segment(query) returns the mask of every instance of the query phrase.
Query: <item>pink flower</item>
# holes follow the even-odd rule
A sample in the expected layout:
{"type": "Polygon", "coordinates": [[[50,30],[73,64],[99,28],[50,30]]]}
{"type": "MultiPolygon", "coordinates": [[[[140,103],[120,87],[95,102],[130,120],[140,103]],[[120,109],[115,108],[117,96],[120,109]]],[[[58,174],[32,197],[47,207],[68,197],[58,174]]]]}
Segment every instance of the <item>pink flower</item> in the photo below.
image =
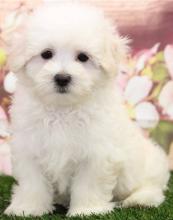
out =
{"type": "Polygon", "coordinates": [[[161,43],[158,43],[156,44],[150,49],[142,51],[141,53],[137,55],[137,62],[135,68],[135,72],[139,73],[142,69],[143,70],[146,64],[152,56],[156,54],[159,48],[160,44],[161,43]]]}
{"type": "Polygon", "coordinates": [[[4,143],[1,143],[0,146],[0,173],[2,173],[7,175],[11,175],[11,159],[10,148],[8,144],[4,141],[4,143]]]}
{"type": "Polygon", "coordinates": [[[129,79],[129,75],[125,72],[120,72],[117,77],[116,80],[116,82],[118,86],[121,90],[121,91],[125,91],[123,90],[127,87],[126,86],[129,79]]]}
{"type": "Polygon", "coordinates": [[[10,148],[9,146],[8,141],[10,134],[9,129],[9,125],[6,114],[5,113],[2,107],[0,105],[0,173],[6,174],[9,175],[11,174],[11,167],[10,152],[10,148]]]}
{"type": "Polygon", "coordinates": [[[7,117],[5,112],[1,106],[0,107],[0,120],[7,120],[7,117]]]}
{"type": "Polygon", "coordinates": [[[10,134],[9,129],[9,125],[6,114],[1,106],[0,107],[0,136],[6,138],[7,136],[8,138],[10,134]]]}

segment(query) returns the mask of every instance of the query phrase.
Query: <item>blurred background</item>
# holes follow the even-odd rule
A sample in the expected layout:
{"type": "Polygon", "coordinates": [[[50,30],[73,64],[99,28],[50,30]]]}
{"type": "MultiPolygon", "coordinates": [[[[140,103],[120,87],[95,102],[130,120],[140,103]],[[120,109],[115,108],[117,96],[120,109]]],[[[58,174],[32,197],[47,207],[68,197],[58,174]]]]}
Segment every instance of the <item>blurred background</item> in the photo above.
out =
{"type": "MultiPolygon", "coordinates": [[[[127,57],[127,61],[121,70],[117,77],[117,85],[120,89],[130,117],[139,127],[145,136],[154,140],[154,142],[159,143],[169,155],[170,164],[170,168],[173,169],[173,0],[142,0],[144,1],[135,0],[75,0],[75,2],[81,2],[94,5],[103,9],[105,12],[114,22],[121,34],[131,39],[131,52],[127,57]]],[[[13,36],[13,33],[17,31],[27,14],[32,16],[33,10],[41,4],[45,3],[64,2],[73,2],[73,0],[0,0],[0,173],[11,174],[10,147],[9,142],[12,135],[10,131],[10,118],[8,112],[11,101],[11,97],[15,91],[16,83],[16,78],[14,73],[9,70],[7,65],[8,59],[6,48],[8,38],[13,36]]]]}

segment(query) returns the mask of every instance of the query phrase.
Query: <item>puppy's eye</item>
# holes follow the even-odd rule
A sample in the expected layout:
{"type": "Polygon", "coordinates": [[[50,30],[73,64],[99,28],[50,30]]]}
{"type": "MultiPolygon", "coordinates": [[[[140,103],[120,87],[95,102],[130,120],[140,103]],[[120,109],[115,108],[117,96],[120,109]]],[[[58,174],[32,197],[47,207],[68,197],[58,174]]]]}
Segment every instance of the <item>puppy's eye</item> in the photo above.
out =
{"type": "Polygon", "coordinates": [[[79,53],[77,56],[77,60],[81,62],[87,62],[89,59],[88,55],[87,55],[84,53],[79,53]]]}
{"type": "Polygon", "coordinates": [[[46,60],[49,59],[51,59],[53,56],[54,55],[52,50],[51,49],[47,49],[41,53],[41,57],[46,60]]]}

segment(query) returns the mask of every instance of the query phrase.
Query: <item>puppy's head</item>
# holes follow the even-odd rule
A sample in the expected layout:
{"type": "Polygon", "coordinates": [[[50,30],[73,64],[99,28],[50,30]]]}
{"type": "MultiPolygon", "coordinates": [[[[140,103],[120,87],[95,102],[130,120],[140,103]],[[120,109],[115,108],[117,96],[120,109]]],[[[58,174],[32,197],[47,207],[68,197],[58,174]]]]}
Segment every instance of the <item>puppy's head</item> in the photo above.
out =
{"type": "Polygon", "coordinates": [[[126,46],[126,41],[120,37],[114,27],[109,20],[105,18],[102,12],[91,7],[79,5],[70,5],[55,5],[38,9],[28,20],[27,24],[19,34],[13,39],[13,46],[9,55],[9,63],[12,71],[18,74],[19,81],[21,80],[29,86],[44,102],[58,105],[68,105],[80,102],[104,85],[115,76],[118,71],[121,62],[125,54],[126,46]]]}

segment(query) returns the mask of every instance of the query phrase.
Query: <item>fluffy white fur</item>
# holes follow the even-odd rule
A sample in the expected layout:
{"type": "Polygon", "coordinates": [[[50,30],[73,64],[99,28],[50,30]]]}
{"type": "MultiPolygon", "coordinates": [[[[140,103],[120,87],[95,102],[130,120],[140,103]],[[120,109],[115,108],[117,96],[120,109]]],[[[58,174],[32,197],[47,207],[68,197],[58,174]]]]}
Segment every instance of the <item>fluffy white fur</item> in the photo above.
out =
{"type": "Polygon", "coordinates": [[[73,216],[78,214],[105,213],[110,211],[120,202],[125,207],[136,205],[149,206],[157,206],[164,201],[164,194],[169,176],[168,165],[166,156],[160,147],[156,146],[143,136],[136,126],[129,119],[118,90],[115,85],[115,78],[125,53],[126,45],[125,40],[121,38],[109,20],[104,17],[103,13],[93,8],[80,5],[53,5],[53,7],[43,7],[37,10],[28,21],[23,31],[16,36],[9,57],[11,68],[16,74],[18,78],[18,84],[11,111],[12,121],[12,127],[14,134],[12,142],[13,168],[13,174],[19,183],[14,187],[11,203],[4,213],[11,215],[28,215],[39,216],[53,211],[53,204],[58,203],[69,207],[67,216],[73,216]],[[62,94],[57,91],[52,77],[58,73],[68,73],[73,77],[68,89],[68,93],[62,94]],[[43,60],[39,54],[47,48],[51,48],[54,52],[53,58],[49,60],[43,60]],[[81,51],[86,52],[90,58],[86,63],[80,63],[75,56],[81,51]]]}

